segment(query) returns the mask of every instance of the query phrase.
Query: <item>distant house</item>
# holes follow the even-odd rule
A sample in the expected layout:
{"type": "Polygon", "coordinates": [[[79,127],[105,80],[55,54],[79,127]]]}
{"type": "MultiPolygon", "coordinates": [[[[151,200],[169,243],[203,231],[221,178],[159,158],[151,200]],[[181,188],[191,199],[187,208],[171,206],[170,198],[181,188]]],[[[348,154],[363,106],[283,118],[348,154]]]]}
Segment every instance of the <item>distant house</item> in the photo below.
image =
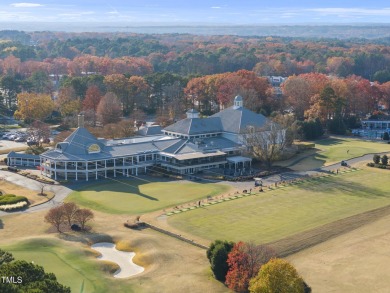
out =
{"type": "Polygon", "coordinates": [[[243,143],[243,136],[248,126],[261,127],[267,124],[268,120],[263,115],[254,113],[243,106],[243,97],[237,96],[234,101],[234,105],[206,118],[200,118],[198,112],[192,109],[187,112],[187,117],[161,130],[152,126],[144,130],[146,136],[137,138],[119,140],[113,141],[95,138],[84,126],[83,116],[79,114],[79,127],[67,138],[63,142],[59,142],[54,149],[47,151],[40,155],[41,174],[56,180],[65,179],[86,180],[122,176],[130,176],[145,173],[152,167],[156,170],[173,172],[179,174],[193,174],[206,169],[230,167],[236,169],[250,168],[252,159],[241,155],[245,147],[243,143]]]}

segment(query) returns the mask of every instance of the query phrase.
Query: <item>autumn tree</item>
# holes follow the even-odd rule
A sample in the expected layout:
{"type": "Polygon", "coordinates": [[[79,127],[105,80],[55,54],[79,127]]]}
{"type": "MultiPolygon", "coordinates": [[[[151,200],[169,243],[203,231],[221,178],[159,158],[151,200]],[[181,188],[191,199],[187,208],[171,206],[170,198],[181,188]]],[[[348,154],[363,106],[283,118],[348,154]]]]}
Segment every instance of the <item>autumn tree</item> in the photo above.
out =
{"type": "Polygon", "coordinates": [[[252,278],[257,274],[261,266],[268,262],[272,258],[276,256],[275,252],[267,246],[263,245],[255,245],[254,243],[250,243],[238,242],[234,246],[228,255],[228,259],[227,261],[229,268],[226,277],[226,285],[231,289],[237,292],[247,292],[250,280],[252,278]]]}
{"type": "Polygon", "coordinates": [[[85,230],[86,227],[86,223],[90,221],[94,218],[94,215],[92,211],[88,209],[79,209],[75,212],[74,217],[75,221],[79,224],[82,230],[85,230]]]}
{"type": "Polygon", "coordinates": [[[286,261],[282,259],[277,259],[272,259],[261,267],[256,277],[253,278],[250,282],[249,291],[252,293],[264,293],[268,292],[289,293],[305,293],[305,285],[303,279],[299,275],[295,268],[291,264],[286,261]]]}
{"type": "Polygon", "coordinates": [[[102,95],[98,86],[94,85],[91,86],[87,88],[86,96],[83,102],[83,110],[91,113],[92,122],[92,126],[96,126],[97,116],[97,110],[100,100],[102,99],[102,95]]]}
{"type": "Polygon", "coordinates": [[[59,112],[61,113],[62,117],[73,116],[77,115],[80,112],[81,108],[81,102],[80,97],[77,96],[75,91],[72,86],[68,86],[66,87],[62,87],[59,92],[58,96],[56,100],[56,105],[58,109],[59,112]]]}
{"type": "Polygon", "coordinates": [[[54,103],[51,98],[51,96],[46,94],[30,93],[25,92],[17,94],[18,108],[14,115],[18,118],[30,121],[35,120],[43,120],[51,114],[54,109],[54,103]]]}
{"type": "Polygon", "coordinates": [[[121,104],[119,100],[115,94],[111,92],[108,92],[100,101],[97,108],[97,112],[99,119],[103,125],[109,124],[110,123],[114,123],[119,121],[122,113],[121,106],[121,104]]]}
{"type": "Polygon", "coordinates": [[[235,243],[226,241],[216,240],[211,244],[206,253],[208,260],[209,260],[211,269],[216,279],[220,281],[225,282],[227,272],[229,268],[227,263],[228,255],[232,249],[235,243]]]}
{"type": "Polygon", "coordinates": [[[45,222],[46,222],[52,225],[56,228],[59,233],[61,233],[61,229],[60,231],[61,226],[65,219],[65,213],[63,208],[61,207],[63,206],[59,206],[50,209],[45,216],[45,222]]]}
{"type": "Polygon", "coordinates": [[[287,145],[286,132],[280,125],[272,121],[268,121],[263,127],[248,126],[243,135],[243,140],[248,152],[253,156],[265,163],[268,168],[270,168],[273,162],[281,156],[287,145]]]}
{"type": "Polygon", "coordinates": [[[129,85],[129,80],[125,75],[121,74],[113,74],[105,76],[104,80],[104,84],[106,85],[108,92],[110,92],[116,95],[117,99],[121,102],[123,113],[127,113],[127,115],[130,111],[129,85]]]}

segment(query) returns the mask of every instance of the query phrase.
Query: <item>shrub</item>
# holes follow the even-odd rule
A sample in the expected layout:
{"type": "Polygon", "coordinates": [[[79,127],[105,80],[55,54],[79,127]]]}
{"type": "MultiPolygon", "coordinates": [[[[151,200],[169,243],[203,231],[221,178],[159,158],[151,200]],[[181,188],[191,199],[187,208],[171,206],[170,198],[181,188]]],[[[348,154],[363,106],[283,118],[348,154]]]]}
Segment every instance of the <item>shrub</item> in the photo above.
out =
{"type": "Polygon", "coordinates": [[[18,196],[11,194],[6,194],[1,196],[0,197],[0,206],[5,205],[11,205],[16,204],[20,202],[28,202],[28,200],[26,197],[22,196],[18,196]]]}
{"type": "Polygon", "coordinates": [[[371,162],[366,164],[368,165],[366,166],[371,167],[375,167],[375,164],[371,162]]]}
{"type": "Polygon", "coordinates": [[[381,162],[385,167],[388,163],[388,159],[387,155],[383,155],[381,159],[381,162]]]}
{"type": "Polygon", "coordinates": [[[0,205],[0,210],[7,211],[5,212],[12,211],[25,208],[28,204],[28,202],[24,201],[14,204],[4,205],[0,205]]]}
{"type": "Polygon", "coordinates": [[[384,132],[383,136],[383,140],[388,141],[390,140],[390,137],[388,132],[384,132]]]}
{"type": "Polygon", "coordinates": [[[225,278],[229,268],[227,263],[228,255],[232,249],[235,243],[226,241],[216,240],[210,246],[206,253],[208,259],[210,263],[211,269],[216,279],[220,281],[225,282],[225,278]]]}
{"type": "Polygon", "coordinates": [[[373,161],[375,164],[379,164],[380,162],[380,156],[376,154],[373,156],[373,161]]]}
{"type": "Polygon", "coordinates": [[[292,293],[303,293],[307,290],[310,293],[310,289],[307,285],[305,286],[303,279],[299,275],[295,268],[291,264],[284,260],[280,259],[271,259],[267,264],[263,265],[259,271],[257,276],[253,278],[250,282],[249,291],[254,293],[261,292],[269,292],[292,293]]]}

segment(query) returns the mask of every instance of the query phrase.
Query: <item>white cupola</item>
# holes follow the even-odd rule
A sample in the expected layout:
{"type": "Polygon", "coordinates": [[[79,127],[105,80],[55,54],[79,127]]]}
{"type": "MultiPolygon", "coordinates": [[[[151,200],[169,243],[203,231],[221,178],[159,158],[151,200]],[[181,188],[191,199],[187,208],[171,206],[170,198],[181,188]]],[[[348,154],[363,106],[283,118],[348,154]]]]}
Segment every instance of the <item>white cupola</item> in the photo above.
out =
{"type": "Polygon", "coordinates": [[[244,107],[243,106],[243,98],[239,95],[237,95],[234,99],[234,107],[232,108],[236,109],[244,107]]]}
{"type": "Polygon", "coordinates": [[[187,118],[199,118],[199,113],[198,111],[194,109],[191,109],[186,112],[187,118]]]}

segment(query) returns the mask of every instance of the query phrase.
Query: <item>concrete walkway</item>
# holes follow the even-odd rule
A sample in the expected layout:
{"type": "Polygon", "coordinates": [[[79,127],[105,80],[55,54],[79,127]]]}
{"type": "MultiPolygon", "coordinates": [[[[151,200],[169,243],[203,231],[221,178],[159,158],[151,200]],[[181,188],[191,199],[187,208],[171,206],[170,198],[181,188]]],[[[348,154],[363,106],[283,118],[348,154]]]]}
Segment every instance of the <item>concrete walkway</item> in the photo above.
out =
{"type": "MultiPolygon", "coordinates": [[[[48,184],[45,188],[45,191],[53,192],[55,196],[47,202],[30,208],[26,210],[8,213],[0,211],[0,216],[4,216],[9,215],[21,213],[30,213],[38,211],[45,210],[58,205],[62,203],[72,190],[70,188],[60,185],[52,185],[48,184]]],[[[40,192],[42,183],[36,181],[18,174],[11,172],[0,170],[0,177],[4,178],[7,181],[27,188],[33,190],[40,192]]]]}

